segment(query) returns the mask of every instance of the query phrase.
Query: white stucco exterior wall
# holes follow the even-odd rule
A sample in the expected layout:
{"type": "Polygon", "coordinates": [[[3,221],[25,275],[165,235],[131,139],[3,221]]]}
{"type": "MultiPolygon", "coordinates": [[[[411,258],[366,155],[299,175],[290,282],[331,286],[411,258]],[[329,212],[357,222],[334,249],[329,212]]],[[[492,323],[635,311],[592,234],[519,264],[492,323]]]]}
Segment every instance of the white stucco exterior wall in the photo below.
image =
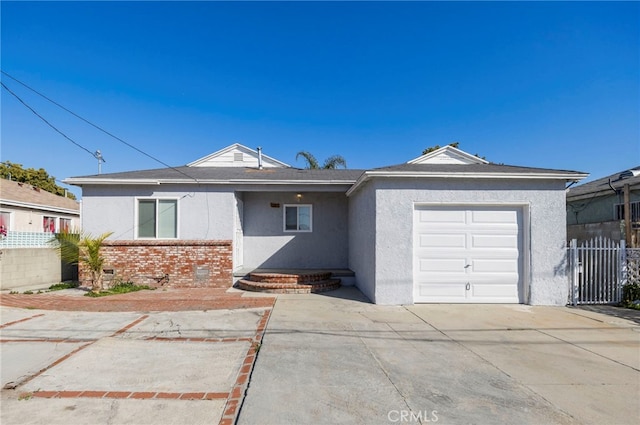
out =
{"type": "Polygon", "coordinates": [[[343,192],[303,192],[299,202],[295,192],[243,192],[244,212],[243,228],[244,238],[244,268],[316,268],[339,269],[348,268],[348,200],[343,192]],[[285,204],[312,204],[312,232],[284,232],[283,227],[283,213],[285,204]]]}
{"type": "MultiPolygon", "coordinates": [[[[413,304],[413,216],[415,203],[439,205],[520,205],[527,216],[524,221],[525,242],[528,246],[529,257],[524,259],[524,286],[527,303],[541,305],[563,305],[567,303],[568,290],[565,266],[565,247],[566,235],[564,182],[560,180],[538,180],[426,179],[389,178],[372,180],[352,196],[354,200],[364,196],[373,196],[375,200],[375,212],[368,213],[375,216],[375,249],[374,260],[365,260],[373,263],[375,287],[373,299],[377,304],[413,304]]],[[[365,278],[361,285],[360,281],[362,272],[355,261],[352,266],[356,272],[356,278],[365,293],[371,290],[370,278],[365,278]]],[[[362,237],[359,233],[352,230],[353,237],[362,237]]]]}
{"type": "Polygon", "coordinates": [[[132,240],[136,238],[137,217],[136,212],[136,199],[141,198],[153,198],[178,199],[178,238],[194,240],[233,240],[234,210],[236,206],[234,190],[203,185],[175,186],[120,186],[115,189],[103,186],[83,186],[82,219],[82,229],[96,236],[105,232],[113,232],[111,240],[132,240]]]}
{"type": "Polygon", "coordinates": [[[364,295],[368,297],[372,302],[376,303],[376,252],[375,248],[376,238],[376,216],[375,191],[371,189],[370,184],[353,194],[349,199],[349,268],[355,272],[356,285],[364,295]]]}

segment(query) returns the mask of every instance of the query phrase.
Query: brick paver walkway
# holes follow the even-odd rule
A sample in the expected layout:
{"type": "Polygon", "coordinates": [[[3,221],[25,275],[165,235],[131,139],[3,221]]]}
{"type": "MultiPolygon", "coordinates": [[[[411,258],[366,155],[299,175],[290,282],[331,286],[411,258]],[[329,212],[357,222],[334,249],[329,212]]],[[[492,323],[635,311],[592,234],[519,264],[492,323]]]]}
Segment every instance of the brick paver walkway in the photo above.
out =
{"type": "Polygon", "coordinates": [[[244,297],[238,292],[229,292],[225,289],[219,288],[186,288],[182,289],[160,289],[151,291],[147,290],[117,295],[95,298],[78,295],[64,295],[54,292],[38,294],[0,294],[0,306],[34,309],[72,311],[112,312],[131,311],[174,311],[197,310],[232,309],[261,307],[272,307],[276,298],[269,297],[244,297]]]}

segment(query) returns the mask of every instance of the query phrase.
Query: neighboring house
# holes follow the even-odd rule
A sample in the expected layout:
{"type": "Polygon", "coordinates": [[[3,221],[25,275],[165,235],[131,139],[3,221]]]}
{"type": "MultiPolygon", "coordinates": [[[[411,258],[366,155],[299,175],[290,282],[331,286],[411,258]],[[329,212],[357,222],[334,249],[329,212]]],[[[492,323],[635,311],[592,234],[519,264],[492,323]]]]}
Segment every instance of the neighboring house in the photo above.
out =
{"type": "Polygon", "coordinates": [[[569,240],[576,239],[580,242],[601,236],[615,240],[625,239],[624,216],[624,187],[628,184],[631,232],[633,241],[626,241],[630,245],[637,245],[640,226],[640,166],[634,168],[616,173],[575,187],[571,187],[567,193],[567,236],[569,240]]]}
{"type": "Polygon", "coordinates": [[[186,166],[70,178],[64,182],[83,187],[83,228],[91,233],[114,232],[104,249],[112,272],[124,278],[182,286],[231,286],[233,270],[272,269],[352,269],[357,287],[376,304],[409,304],[421,302],[466,302],[552,304],[566,304],[568,291],[565,269],[565,182],[579,180],[587,176],[578,172],[496,165],[448,145],[401,165],[369,170],[299,170],[237,143],[186,166]]]}
{"type": "Polygon", "coordinates": [[[0,274],[1,280],[0,289],[12,289],[57,283],[65,278],[67,270],[62,269],[60,259],[48,243],[56,232],[80,227],[80,207],[77,201],[45,191],[26,183],[20,183],[0,178],[0,228],[2,235],[0,239],[0,249],[2,253],[0,257],[0,274]]]}

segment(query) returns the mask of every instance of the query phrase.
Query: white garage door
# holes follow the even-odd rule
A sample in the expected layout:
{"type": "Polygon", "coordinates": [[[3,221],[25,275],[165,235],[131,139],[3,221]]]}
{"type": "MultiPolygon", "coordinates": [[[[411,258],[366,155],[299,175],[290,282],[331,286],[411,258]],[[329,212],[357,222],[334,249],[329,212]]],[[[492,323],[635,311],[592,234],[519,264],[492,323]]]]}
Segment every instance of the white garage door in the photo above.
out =
{"type": "Polygon", "coordinates": [[[515,207],[490,207],[486,206],[436,207],[421,206],[416,208],[414,222],[414,302],[491,303],[521,303],[522,257],[522,209],[515,207]]]}

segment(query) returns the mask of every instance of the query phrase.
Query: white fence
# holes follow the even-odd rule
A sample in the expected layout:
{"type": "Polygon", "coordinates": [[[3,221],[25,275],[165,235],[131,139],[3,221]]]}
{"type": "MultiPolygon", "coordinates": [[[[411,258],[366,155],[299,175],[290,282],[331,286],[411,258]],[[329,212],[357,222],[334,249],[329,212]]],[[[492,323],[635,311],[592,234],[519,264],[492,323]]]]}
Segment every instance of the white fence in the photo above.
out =
{"type": "Polygon", "coordinates": [[[49,242],[56,236],[52,233],[44,232],[27,232],[9,231],[6,236],[0,237],[0,249],[7,248],[51,248],[52,246],[49,242]]]}
{"type": "Polygon", "coordinates": [[[628,283],[640,283],[640,249],[626,248],[624,241],[616,242],[600,237],[584,242],[579,247],[576,239],[572,240],[568,249],[569,280],[570,286],[570,304],[574,305],[587,304],[615,304],[622,301],[622,287],[628,283]]]}

